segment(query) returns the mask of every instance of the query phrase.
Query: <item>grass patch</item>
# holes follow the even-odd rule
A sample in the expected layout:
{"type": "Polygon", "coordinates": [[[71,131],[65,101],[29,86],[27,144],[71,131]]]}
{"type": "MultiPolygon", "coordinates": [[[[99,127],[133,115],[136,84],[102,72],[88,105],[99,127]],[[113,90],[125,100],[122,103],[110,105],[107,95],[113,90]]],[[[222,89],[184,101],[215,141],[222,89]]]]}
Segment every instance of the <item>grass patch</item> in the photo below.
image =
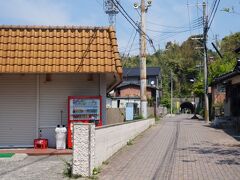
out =
{"type": "Polygon", "coordinates": [[[162,119],[160,117],[156,116],[155,119],[156,122],[158,122],[162,119]]]}
{"type": "Polygon", "coordinates": [[[104,165],[108,165],[110,163],[107,161],[103,161],[102,164],[104,165]]]}
{"type": "Polygon", "coordinates": [[[135,116],[134,119],[134,120],[143,119],[143,116],[141,115],[137,115],[139,116],[135,116]]]}
{"type": "Polygon", "coordinates": [[[73,175],[72,172],[72,164],[71,163],[66,161],[67,160],[63,160],[65,164],[65,169],[64,167],[63,175],[68,178],[75,179],[82,177],[81,175],[73,175]]]}
{"type": "Polygon", "coordinates": [[[10,158],[16,153],[0,153],[0,158],[10,158]]]}
{"type": "Polygon", "coordinates": [[[93,170],[93,175],[96,175],[100,173],[101,172],[101,168],[99,167],[95,168],[93,170]]]}
{"type": "Polygon", "coordinates": [[[96,169],[96,166],[93,170],[93,175],[88,178],[91,179],[97,180],[98,178],[98,176],[97,176],[101,171],[101,167],[97,167],[96,169]]]}
{"type": "Polygon", "coordinates": [[[128,146],[133,145],[133,140],[131,138],[127,143],[128,146]]]}

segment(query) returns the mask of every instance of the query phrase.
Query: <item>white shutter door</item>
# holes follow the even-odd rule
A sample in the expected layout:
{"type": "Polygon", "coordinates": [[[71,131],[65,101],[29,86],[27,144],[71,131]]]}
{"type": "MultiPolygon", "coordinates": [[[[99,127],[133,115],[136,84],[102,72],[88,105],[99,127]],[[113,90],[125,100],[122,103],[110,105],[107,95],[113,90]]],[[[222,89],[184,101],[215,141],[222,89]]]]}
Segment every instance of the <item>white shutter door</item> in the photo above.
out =
{"type": "Polygon", "coordinates": [[[46,81],[45,75],[40,75],[40,117],[39,124],[41,132],[41,136],[48,139],[48,143],[49,147],[55,147],[55,127],[61,123],[61,110],[62,112],[62,124],[67,126],[68,104],[68,96],[99,96],[99,79],[98,75],[94,75],[92,81],[87,81],[87,75],[81,74],[51,74],[51,81],[46,81]]]}
{"type": "Polygon", "coordinates": [[[33,145],[33,140],[36,136],[36,75],[19,75],[21,74],[13,75],[5,75],[0,75],[0,147],[25,147],[33,145]]]}

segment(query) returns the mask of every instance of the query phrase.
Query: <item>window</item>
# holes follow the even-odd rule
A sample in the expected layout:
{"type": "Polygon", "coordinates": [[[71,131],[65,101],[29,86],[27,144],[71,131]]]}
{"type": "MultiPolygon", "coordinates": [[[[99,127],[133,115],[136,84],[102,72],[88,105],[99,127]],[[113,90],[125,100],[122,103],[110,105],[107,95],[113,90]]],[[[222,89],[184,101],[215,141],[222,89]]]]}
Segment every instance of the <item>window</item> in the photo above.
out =
{"type": "Polygon", "coordinates": [[[217,87],[217,91],[220,92],[225,92],[226,90],[225,91],[225,86],[221,84],[218,84],[217,87]]]}

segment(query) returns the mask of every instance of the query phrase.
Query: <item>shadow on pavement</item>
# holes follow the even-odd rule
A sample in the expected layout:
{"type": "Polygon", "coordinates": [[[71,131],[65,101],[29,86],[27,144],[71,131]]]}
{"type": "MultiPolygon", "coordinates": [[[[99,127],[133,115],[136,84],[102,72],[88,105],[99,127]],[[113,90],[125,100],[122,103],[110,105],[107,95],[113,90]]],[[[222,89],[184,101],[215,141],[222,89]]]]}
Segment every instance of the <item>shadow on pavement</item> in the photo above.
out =
{"type": "MultiPolygon", "coordinates": [[[[240,165],[240,150],[238,146],[223,146],[216,144],[211,144],[211,146],[199,147],[191,147],[179,149],[180,150],[185,151],[190,151],[194,152],[198,154],[203,154],[209,157],[210,155],[212,160],[216,155],[217,157],[217,161],[214,163],[219,164],[238,165],[240,165]]],[[[185,162],[184,160],[183,162],[185,162]]]]}
{"type": "Polygon", "coordinates": [[[229,135],[231,136],[238,141],[240,141],[240,132],[237,131],[233,128],[224,128],[223,131],[229,135]]]}

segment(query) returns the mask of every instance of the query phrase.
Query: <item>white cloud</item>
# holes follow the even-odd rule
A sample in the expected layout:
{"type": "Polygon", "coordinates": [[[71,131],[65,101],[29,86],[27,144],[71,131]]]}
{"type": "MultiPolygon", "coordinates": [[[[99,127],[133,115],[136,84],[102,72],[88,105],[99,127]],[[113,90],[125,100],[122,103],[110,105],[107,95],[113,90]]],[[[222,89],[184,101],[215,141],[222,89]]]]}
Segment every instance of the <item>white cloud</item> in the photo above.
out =
{"type": "Polygon", "coordinates": [[[67,4],[64,4],[58,1],[36,0],[8,0],[6,1],[1,1],[0,11],[0,15],[1,19],[10,20],[20,24],[24,24],[45,25],[61,25],[70,24],[70,16],[69,16],[67,4]]]}

